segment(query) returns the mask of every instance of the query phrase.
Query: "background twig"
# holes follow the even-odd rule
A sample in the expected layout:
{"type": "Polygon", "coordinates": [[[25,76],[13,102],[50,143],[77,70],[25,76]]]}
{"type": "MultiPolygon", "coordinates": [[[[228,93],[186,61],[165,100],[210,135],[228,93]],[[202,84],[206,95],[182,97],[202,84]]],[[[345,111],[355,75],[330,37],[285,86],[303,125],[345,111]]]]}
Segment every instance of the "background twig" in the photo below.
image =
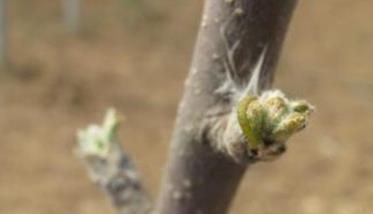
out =
{"type": "Polygon", "coordinates": [[[91,179],[103,189],[110,199],[115,207],[123,214],[145,214],[149,212],[151,207],[151,204],[146,192],[143,188],[139,177],[127,154],[123,152],[121,147],[116,138],[116,130],[119,122],[114,110],[109,110],[102,126],[91,125],[85,130],[80,131],[78,138],[77,154],[85,164],[91,179]]]}

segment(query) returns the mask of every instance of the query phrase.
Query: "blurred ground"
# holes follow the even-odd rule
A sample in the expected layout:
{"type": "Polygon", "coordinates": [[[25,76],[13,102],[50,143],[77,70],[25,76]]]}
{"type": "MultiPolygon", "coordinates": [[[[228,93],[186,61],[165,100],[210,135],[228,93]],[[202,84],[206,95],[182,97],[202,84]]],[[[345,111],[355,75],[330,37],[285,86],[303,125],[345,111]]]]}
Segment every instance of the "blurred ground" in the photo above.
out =
{"type": "MultiPolygon", "coordinates": [[[[187,71],[198,25],[202,2],[198,0],[186,1],[175,0],[145,1],[141,4],[126,4],[124,0],[87,0],[84,10],[83,27],[79,36],[67,35],[62,25],[59,1],[37,0],[28,1],[12,0],[9,6],[11,61],[10,68],[0,73],[0,162],[2,169],[0,176],[0,213],[15,214],[49,214],[70,213],[85,214],[114,213],[109,204],[98,190],[89,181],[79,162],[75,158],[72,151],[76,129],[90,122],[100,120],[105,109],[111,105],[127,116],[121,131],[120,136],[126,149],[132,154],[153,197],[157,194],[162,168],[166,160],[167,149],[178,101],[182,92],[183,80],[187,71]]],[[[372,1],[327,0],[301,1],[293,19],[281,60],[275,85],[292,95],[306,98],[318,107],[308,129],[291,140],[289,151],[278,161],[268,164],[259,164],[251,168],[242,184],[231,213],[294,214],[367,214],[373,212],[373,165],[373,144],[369,133],[373,127],[373,62],[372,58],[373,52],[372,1]]]]}

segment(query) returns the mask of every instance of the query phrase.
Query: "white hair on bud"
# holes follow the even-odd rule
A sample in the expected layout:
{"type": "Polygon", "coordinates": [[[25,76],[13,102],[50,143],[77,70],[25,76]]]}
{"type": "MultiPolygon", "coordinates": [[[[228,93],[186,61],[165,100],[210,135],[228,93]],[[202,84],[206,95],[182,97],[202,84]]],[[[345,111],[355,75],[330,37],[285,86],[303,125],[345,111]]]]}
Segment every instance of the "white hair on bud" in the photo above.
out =
{"type": "Polygon", "coordinates": [[[273,90],[270,90],[262,92],[264,93],[260,96],[260,100],[265,101],[275,97],[278,97],[284,99],[286,101],[288,101],[287,97],[285,95],[281,90],[277,89],[273,90]]]}
{"type": "Polygon", "coordinates": [[[234,93],[234,103],[238,102],[248,95],[259,96],[260,92],[259,89],[259,85],[260,77],[262,70],[265,58],[266,58],[267,50],[267,46],[265,46],[262,51],[257,62],[254,67],[252,73],[251,77],[248,84],[244,87],[243,88],[235,86],[234,88],[236,93],[234,93]]]}
{"type": "Polygon", "coordinates": [[[260,76],[263,66],[264,61],[266,56],[267,50],[267,46],[265,46],[260,55],[258,61],[255,66],[252,72],[252,74],[249,82],[242,95],[243,96],[251,95],[255,95],[258,96],[260,92],[259,91],[259,86],[260,76]]]}

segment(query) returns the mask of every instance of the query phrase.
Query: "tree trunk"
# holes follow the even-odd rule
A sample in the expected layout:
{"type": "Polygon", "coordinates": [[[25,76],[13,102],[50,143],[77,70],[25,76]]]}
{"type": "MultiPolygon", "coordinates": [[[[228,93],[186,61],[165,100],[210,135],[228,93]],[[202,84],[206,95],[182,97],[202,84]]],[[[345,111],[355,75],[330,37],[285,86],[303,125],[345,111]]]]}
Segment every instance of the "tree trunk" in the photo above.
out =
{"type": "Polygon", "coordinates": [[[248,83],[253,69],[261,54],[266,50],[266,55],[259,80],[259,89],[270,88],[273,78],[274,70],[277,63],[284,37],[296,0],[206,0],[199,34],[189,75],[185,85],[185,92],[179,107],[177,119],[172,139],[167,171],[161,190],[160,196],[155,213],[164,214],[221,214],[226,213],[238,186],[247,168],[250,163],[240,163],[216,148],[216,144],[207,135],[207,126],[204,125],[211,115],[223,114],[232,101],[216,92],[227,82],[226,78],[229,67],[237,77],[236,84],[244,85],[248,83]]]}

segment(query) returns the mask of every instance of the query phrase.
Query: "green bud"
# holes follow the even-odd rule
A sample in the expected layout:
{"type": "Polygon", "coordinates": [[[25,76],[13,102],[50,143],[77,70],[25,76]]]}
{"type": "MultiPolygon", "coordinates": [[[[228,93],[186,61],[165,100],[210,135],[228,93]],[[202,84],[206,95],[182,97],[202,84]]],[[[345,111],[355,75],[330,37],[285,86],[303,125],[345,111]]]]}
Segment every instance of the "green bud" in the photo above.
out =
{"type": "Polygon", "coordinates": [[[303,129],[306,125],[307,120],[306,116],[302,114],[297,112],[293,112],[283,119],[273,131],[273,139],[277,141],[283,141],[287,140],[290,136],[303,129]]]}
{"type": "Polygon", "coordinates": [[[270,97],[264,101],[264,104],[263,104],[266,109],[268,113],[268,119],[275,123],[279,121],[288,111],[288,102],[283,97],[279,96],[272,96],[274,97],[270,97]]]}
{"type": "Polygon", "coordinates": [[[275,148],[280,144],[285,143],[291,136],[305,127],[313,108],[308,102],[301,100],[289,101],[281,91],[276,90],[264,92],[260,97],[256,96],[247,96],[241,99],[238,104],[237,112],[239,124],[247,141],[247,145],[251,150],[255,150],[261,154],[271,153],[271,149],[275,148]]]}
{"type": "Polygon", "coordinates": [[[254,131],[253,128],[253,123],[255,123],[256,118],[255,114],[256,110],[249,110],[249,106],[253,103],[257,103],[258,101],[257,97],[255,96],[246,96],[238,103],[237,110],[237,118],[240,126],[250,148],[251,149],[257,149],[259,144],[261,140],[254,131]]]}
{"type": "Polygon", "coordinates": [[[102,126],[94,125],[89,125],[86,129],[78,131],[78,143],[80,151],[87,155],[97,156],[102,157],[106,156],[110,150],[111,144],[115,135],[117,128],[119,124],[118,118],[116,112],[111,108],[106,114],[105,119],[102,126]]]}
{"type": "Polygon", "coordinates": [[[262,136],[264,125],[266,118],[266,111],[263,105],[257,100],[249,104],[246,111],[246,116],[250,124],[253,134],[259,143],[262,139],[262,136]]]}
{"type": "Polygon", "coordinates": [[[313,108],[307,101],[303,100],[298,100],[300,101],[295,101],[291,102],[291,107],[293,111],[298,112],[304,114],[310,114],[313,110],[313,108]]]}

